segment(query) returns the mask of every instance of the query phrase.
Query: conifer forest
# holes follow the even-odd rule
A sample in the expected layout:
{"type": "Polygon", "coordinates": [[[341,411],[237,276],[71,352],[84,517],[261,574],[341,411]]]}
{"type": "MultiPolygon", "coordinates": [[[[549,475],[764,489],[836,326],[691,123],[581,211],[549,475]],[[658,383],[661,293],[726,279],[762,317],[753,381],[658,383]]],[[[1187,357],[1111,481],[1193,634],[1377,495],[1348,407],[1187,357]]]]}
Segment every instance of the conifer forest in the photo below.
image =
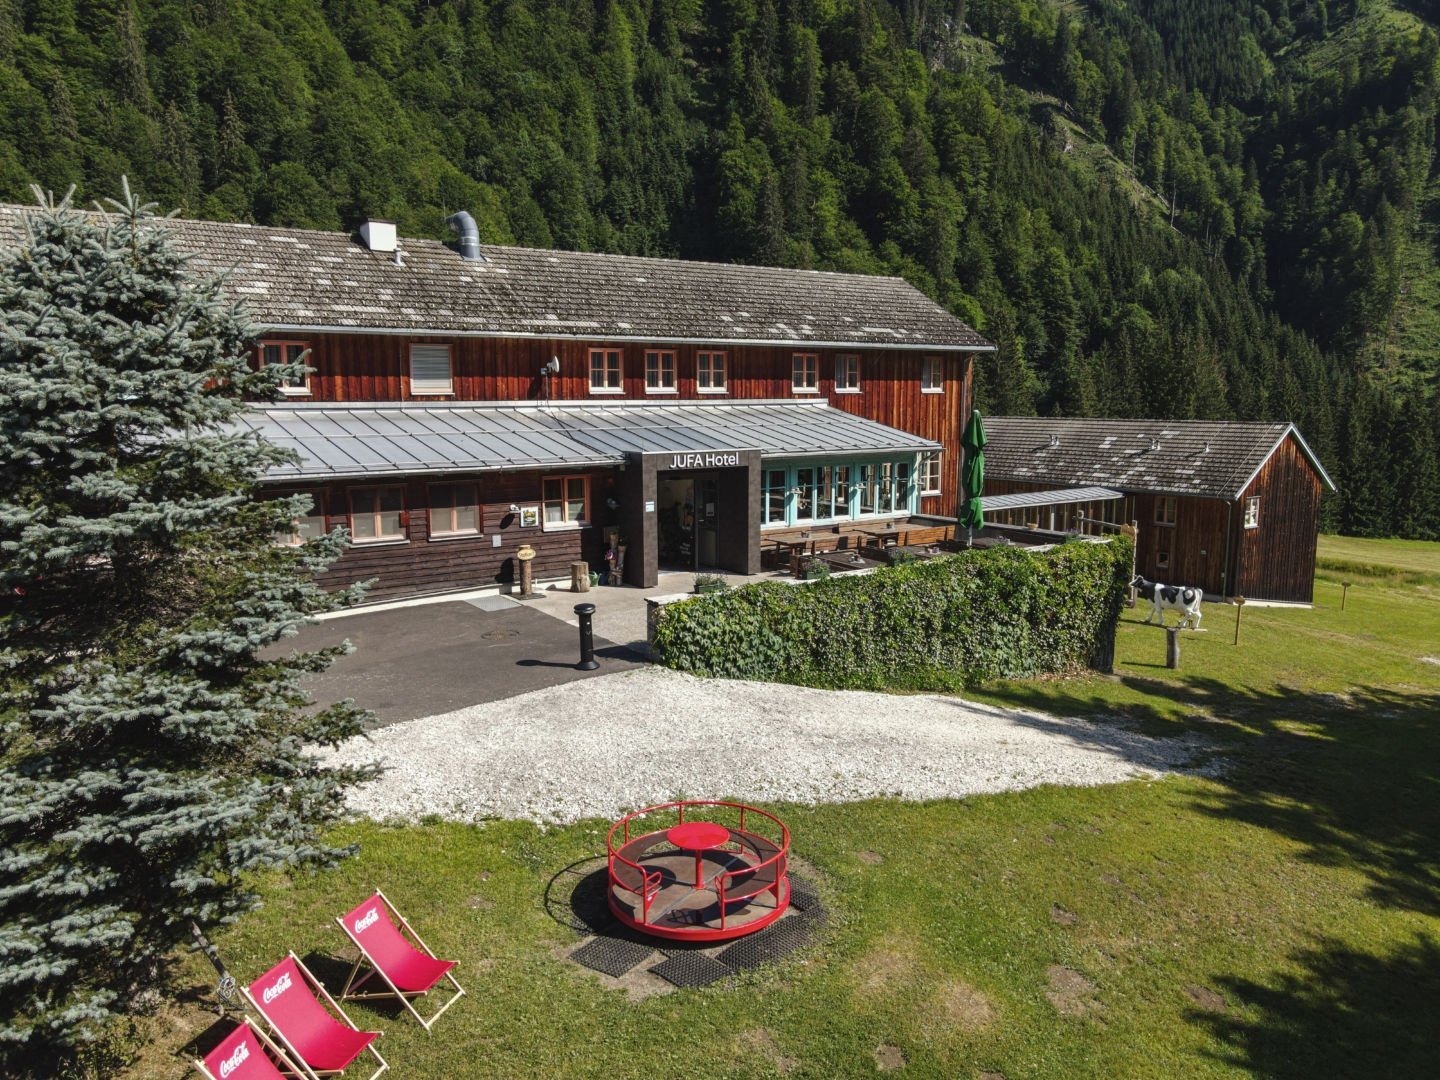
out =
{"type": "Polygon", "coordinates": [[[0,0],[0,201],[32,202],[31,184],[88,202],[116,192],[122,174],[147,198],[191,216],[340,230],[368,215],[395,218],[403,236],[444,236],[443,216],[467,208],[479,221],[482,241],[903,275],[1000,345],[977,362],[977,401],[986,412],[1294,420],[1341,487],[1325,504],[1323,526],[1355,534],[1440,538],[1440,184],[1435,168],[1440,2],[1408,0],[709,0],[0,0]]]}

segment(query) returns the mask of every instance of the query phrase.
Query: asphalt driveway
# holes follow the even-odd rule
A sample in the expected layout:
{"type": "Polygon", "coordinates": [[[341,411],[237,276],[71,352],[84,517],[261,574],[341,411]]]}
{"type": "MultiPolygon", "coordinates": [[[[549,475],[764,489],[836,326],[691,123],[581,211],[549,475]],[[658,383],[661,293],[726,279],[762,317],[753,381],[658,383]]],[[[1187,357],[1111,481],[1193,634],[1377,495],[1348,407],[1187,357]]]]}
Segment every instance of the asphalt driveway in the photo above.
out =
{"type": "Polygon", "coordinates": [[[643,666],[644,660],[626,648],[596,636],[595,646],[600,669],[588,673],[576,670],[579,652],[577,628],[501,595],[473,601],[455,601],[351,615],[310,626],[285,644],[302,651],[349,640],[356,650],[338,661],[307,684],[319,705],[350,698],[376,715],[376,727],[451,711],[565,683],[643,666]]]}

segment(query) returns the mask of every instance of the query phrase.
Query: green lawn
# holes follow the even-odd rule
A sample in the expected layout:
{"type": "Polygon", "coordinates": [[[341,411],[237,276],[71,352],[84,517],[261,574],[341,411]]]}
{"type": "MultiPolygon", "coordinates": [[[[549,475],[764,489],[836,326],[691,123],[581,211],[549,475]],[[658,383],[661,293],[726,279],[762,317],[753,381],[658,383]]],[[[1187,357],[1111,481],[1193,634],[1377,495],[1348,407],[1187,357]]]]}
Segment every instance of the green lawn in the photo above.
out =
{"type": "MultiPolygon", "coordinates": [[[[1164,636],[1126,613],[1116,676],[991,685],[982,698],[1096,717],[1095,740],[1120,716],[1158,733],[1205,730],[1228,755],[1230,769],[1220,780],[1189,778],[1088,789],[1049,789],[947,802],[778,807],[831,912],[825,936],[807,951],[728,986],[632,1000],[558,957],[578,936],[554,918],[546,899],[573,879],[565,869],[603,850],[603,822],[546,830],[515,822],[394,828],[355,824],[343,834],[361,845],[361,855],[331,875],[265,881],[266,906],[218,940],[235,973],[252,978],[291,947],[302,955],[337,953],[343,939],[329,918],[381,883],[443,954],[456,956],[472,997],[453,1008],[431,1036],[389,1012],[355,1006],[356,1018],[385,1029],[384,1050],[399,1077],[872,1076],[882,1044],[904,1052],[906,1076],[960,1077],[1359,1076],[1428,1074],[1434,1063],[1427,1037],[1440,988],[1440,666],[1440,612],[1440,597],[1424,583],[1375,575],[1356,582],[1341,613],[1337,581],[1319,581],[1315,609],[1246,609],[1238,648],[1232,645],[1233,609],[1206,606],[1206,633],[1185,635],[1180,672],[1164,669],[1164,636]]],[[[146,1047],[130,1076],[183,1076],[182,1047],[215,1020],[198,1006],[210,971],[188,957],[176,971],[176,1003],[145,1022],[146,1047]]],[[[1325,539],[1324,555],[1440,577],[1440,547],[1325,539]]]]}

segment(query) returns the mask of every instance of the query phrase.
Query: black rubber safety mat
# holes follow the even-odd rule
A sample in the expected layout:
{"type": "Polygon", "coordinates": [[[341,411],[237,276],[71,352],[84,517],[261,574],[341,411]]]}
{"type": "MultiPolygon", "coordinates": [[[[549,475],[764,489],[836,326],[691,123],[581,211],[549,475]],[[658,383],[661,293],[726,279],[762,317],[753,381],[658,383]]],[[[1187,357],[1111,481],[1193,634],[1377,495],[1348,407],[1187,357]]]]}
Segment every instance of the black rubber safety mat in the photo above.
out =
{"type": "Polygon", "coordinates": [[[680,988],[697,988],[707,986],[721,979],[735,974],[734,968],[700,952],[671,954],[666,960],[647,970],[680,988]]]}
{"type": "Polygon", "coordinates": [[[718,954],[718,959],[729,967],[748,969],[777,960],[809,942],[812,925],[810,920],[798,917],[782,918],[764,930],[738,940],[718,954]]]}
{"type": "Polygon", "coordinates": [[[570,958],[583,966],[617,978],[625,974],[650,956],[654,950],[652,946],[612,937],[598,936],[570,954],[570,958]]]}
{"type": "Polygon", "coordinates": [[[818,894],[806,883],[797,880],[792,876],[790,880],[790,906],[799,911],[807,911],[813,906],[820,903],[818,894]]]}

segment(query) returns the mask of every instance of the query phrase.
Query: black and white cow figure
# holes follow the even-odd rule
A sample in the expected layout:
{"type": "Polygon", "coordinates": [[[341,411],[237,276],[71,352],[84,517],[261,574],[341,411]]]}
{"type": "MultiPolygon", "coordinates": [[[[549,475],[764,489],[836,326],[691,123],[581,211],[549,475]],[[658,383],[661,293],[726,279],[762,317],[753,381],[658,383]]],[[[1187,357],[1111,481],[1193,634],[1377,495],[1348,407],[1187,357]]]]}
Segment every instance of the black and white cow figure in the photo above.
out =
{"type": "Polygon", "coordinates": [[[1171,609],[1182,613],[1178,625],[1183,627],[1188,623],[1192,629],[1199,630],[1203,592],[1200,588],[1172,586],[1150,581],[1137,574],[1129,584],[1137,590],[1137,594],[1152,602],[1152,610],[1144,621],[1149,623],[1158,616],[1160,625],[1164,626],[1164,612],[1171,609]]]}

